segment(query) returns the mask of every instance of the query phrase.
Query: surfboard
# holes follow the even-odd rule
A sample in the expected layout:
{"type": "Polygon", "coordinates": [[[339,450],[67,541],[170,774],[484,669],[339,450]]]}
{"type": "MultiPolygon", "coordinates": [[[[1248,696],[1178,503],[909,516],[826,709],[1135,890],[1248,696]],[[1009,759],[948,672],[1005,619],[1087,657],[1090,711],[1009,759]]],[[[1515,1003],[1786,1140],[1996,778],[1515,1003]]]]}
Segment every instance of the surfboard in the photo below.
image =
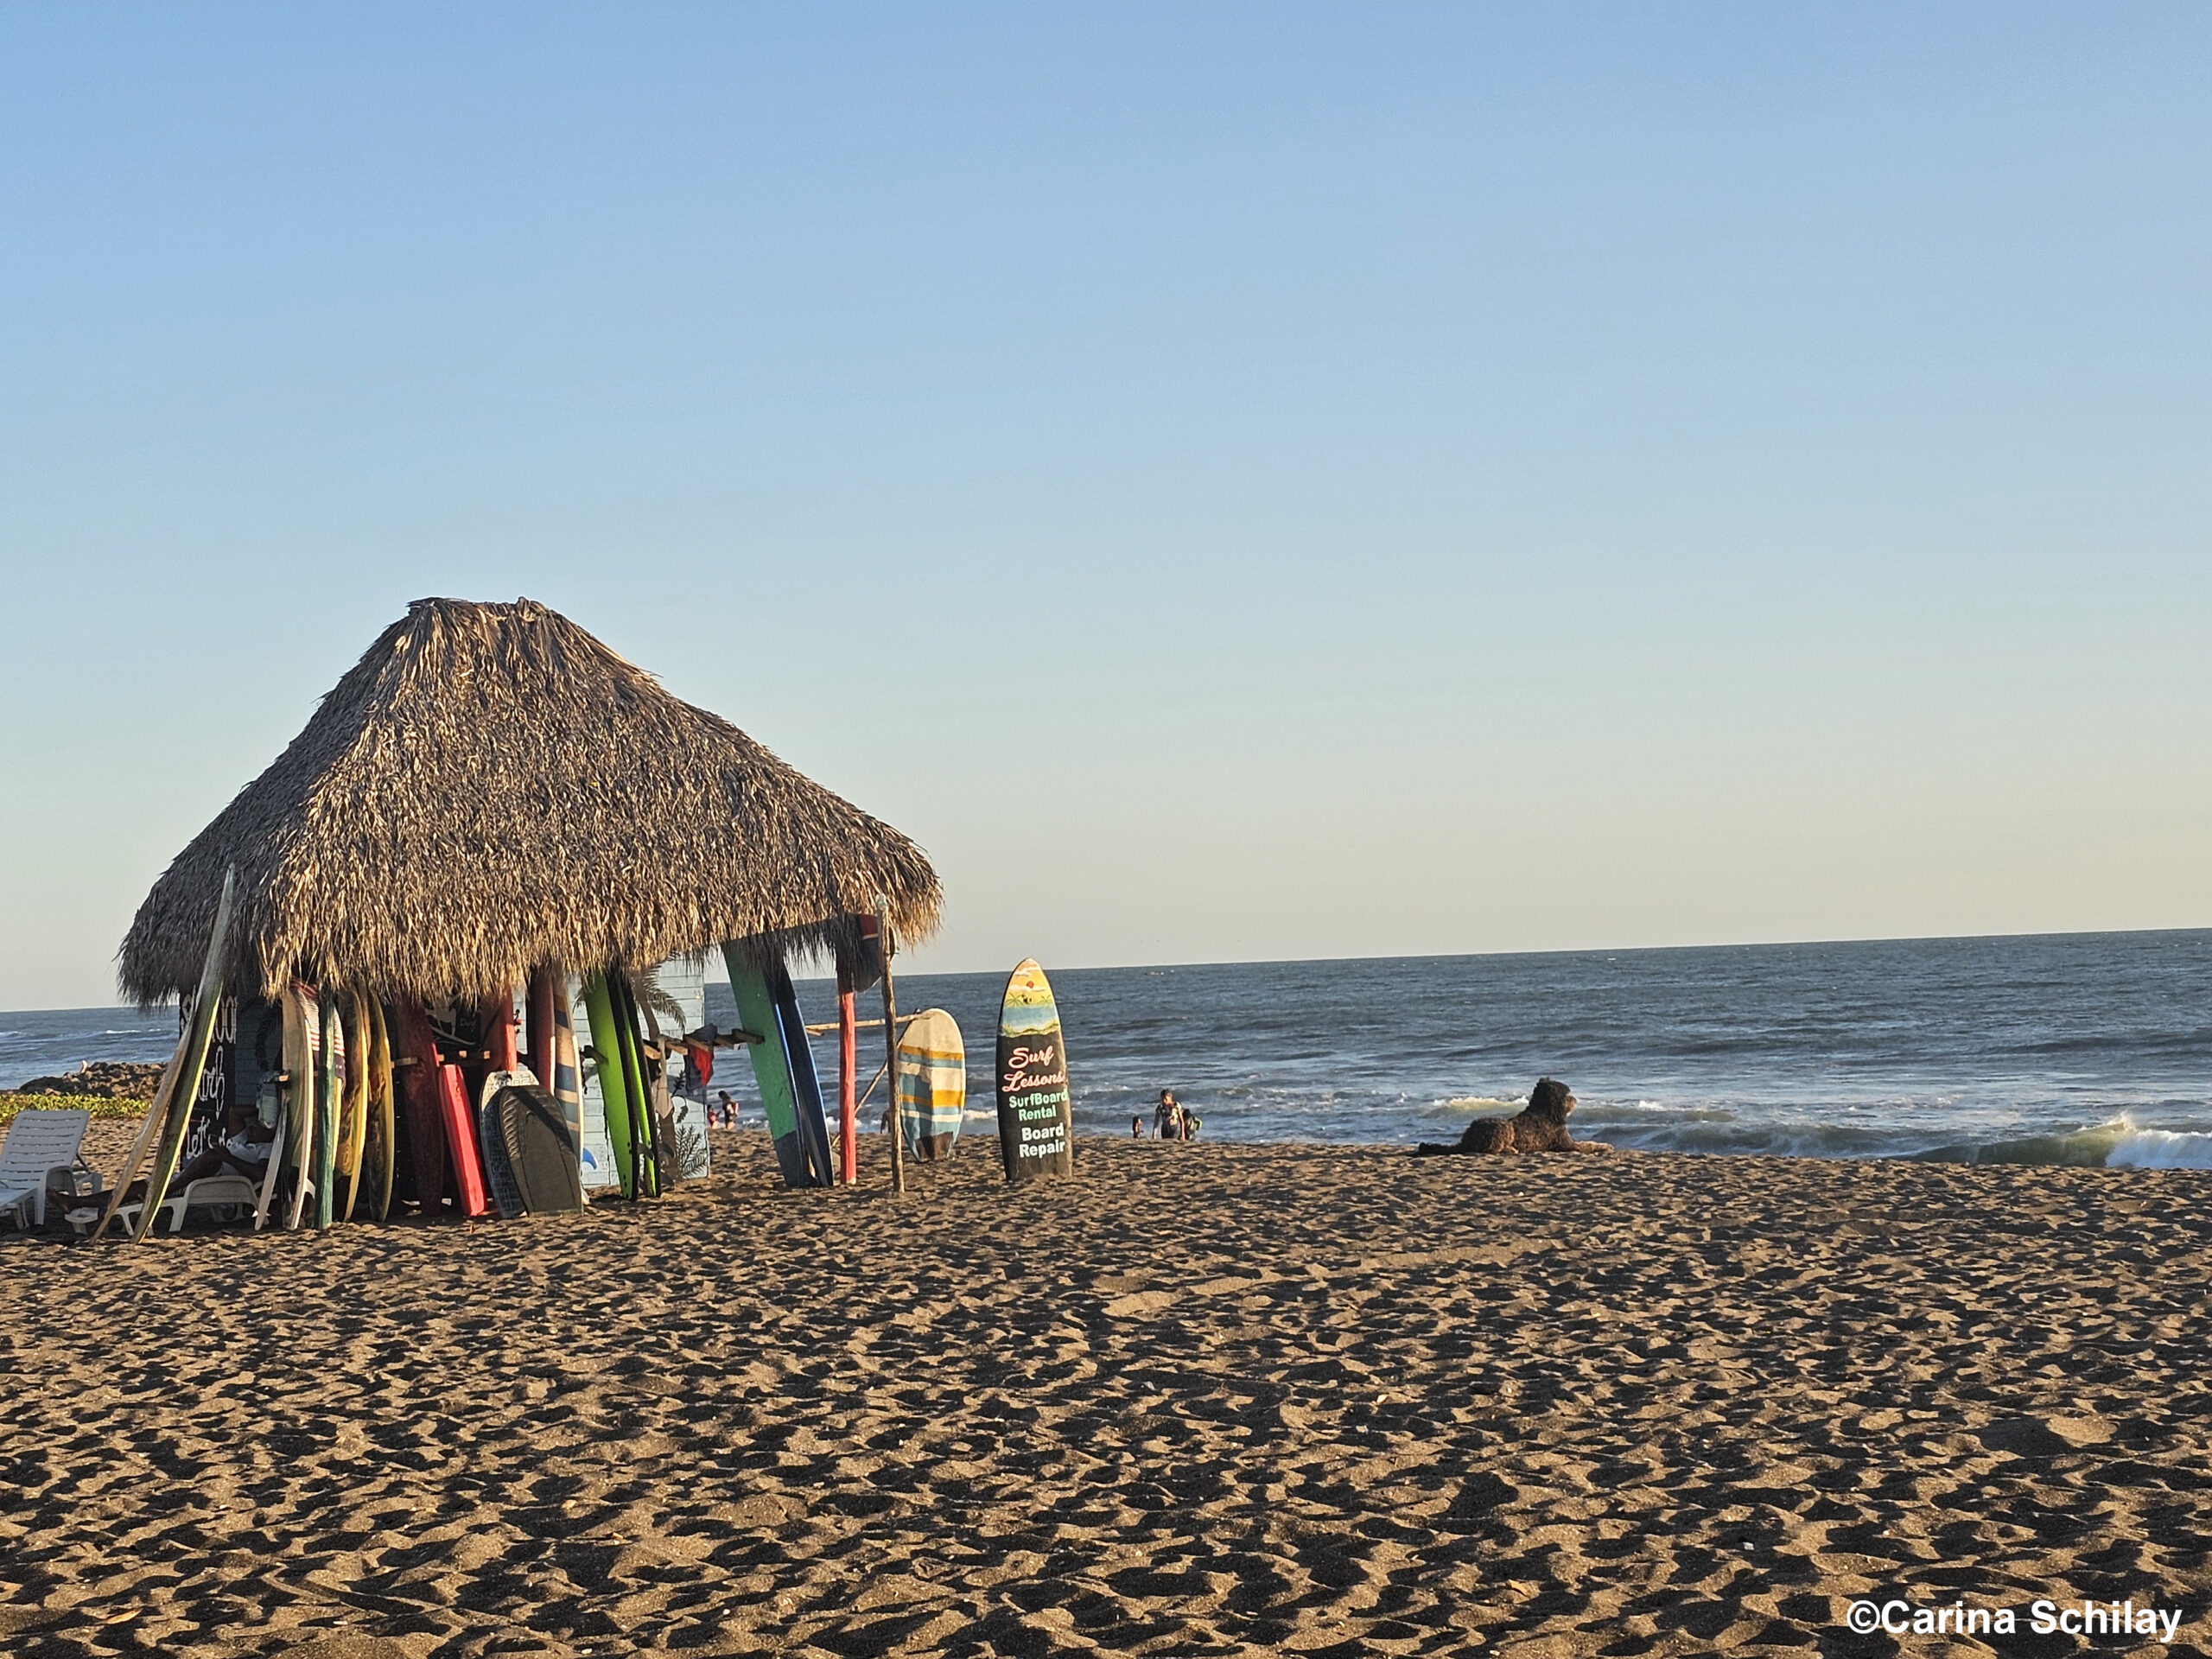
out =
{"type": "Polygon", "coordinates": [[[1037,962],[1025,959],[1011,975],[1003,997],[997,1042],[997,1108],[1001,1154],[1008,1185],[1018,1185],[1039,1177],[1072,1173],[1071,1101],[1059,1014],[1048,981],[1037,962]]]}
{"type": "Polygon", "coordinates": [[[582,1157],[583,1103],[581,1070],[574,1027],[573,1009],[565,977],[556,976],[550,1020],[551,1028],[550,1077],[548,1080],[549,1091],[558,1104],[578,1160],[582,1157]]]}
{"type": "Polygon", "coordinates": [[[555,976],[548,967],[542,965],[531,970],[525,989],[526,1018],[525,1027],[524,1063],[550,1091],[554,1074],[553,1037],[553,1007],[556,997],[555,976]]]}
{"type": "Polygon", "coordinates": [[[442,1213],[448,1190],[447,1154],[440,1079],[441,1060],[429,1018],[419,1001],[410,999],[397,1004],[396,1072],[406,1116],[417,1201],[422,1215],[435,1217],[442,1213]]]}
{"type": "Polygon", "coordinates": [[[492,1212],[477,1146],[463,1066],[447,1063],[438,1068],[439,1098],[448,1154],[454,1178],[458,1212],[471,1220],[492,1212]]]}
{"type": "Polygon", "coordinates": [[[495,1070],[487,1076],[480,1097],[477,1111],[478,1141],[487,1191],[502,1217],[516,1218],[526,1212],[526,1205],[512,1166],[508,1144],[493,1107],[503,1092],[523,1086],[537,1089],[537,1078],[527,1067],[495,1070]]]}
{"type": "Polygon", "coordinates": [[[616,1013],[617,1035],[621,1044],[635,1187],[645,1196],[658,1196],[661,1191],[655,1129],[653,1089],[639,1035],[639,1012],[632,987],[626,974],[610,975],[610,985],[616,1013]]]}
{"type": "Polygon", "coordinates": [[[631,1111],[613,993],[607,976],[595,973],[587,980],[586,1003],[596,1060],[596,1075],[604,1106],[606,1126],[620,1191],[625,1198],[635,1198],[635,1165],[632,1154],[631,1111]]]}
{"type": "Polygon", "coordinates": [[[336,1220],[350,1220],[358,1201],[368,1125],[370,1043],[366,1030],[366,999],[356,990],[346,995],[340,1011],[343,1050],[346,1058],[341,1090],[337,1153],[338,1192],[334,1205],[336,1220]]]}
{"type": "Polygon", "coordinates": [[[723,946],[733,994],[744,1029],[764,1039],[747,1046],[780,1173],[787,1187],[804,1188],[822,1185],[810,1167],[800,1128],[786,1044],[767,976],[749,962],[734,941],[723,946]]]}
{"type": "Polygon", "coordinates": [[[237,870],[227,868],[188,1027],[172,1075],[162,1127],[134,1237],[141,1241],[147,1236],[165,1201],[181,1158],[184,1137],[195,1106],[228,971],[237,870]]]}
{"type": "Polygon", "coordinates": [[[530,1214],[575,1213],[585,1207],[576,1147],[558,1102],[544,1089],[526,1084],[512,1084],[499,1090],[488,1103],[486,1116],[489,1137],[499,1141],[522,1211],[530,1214]]]}
{"type": "Polygon", "coordinates": [[[315,1072],[315,1112],[311,1166],[316,1230],[326,1230],[332,1224],[335,1212],[338,1149],[342,1090],[344,1085],[343,1038],[339,993],[325,990],[319,998],[321,1053],[315,1072]]]}
{"type": "Polygon", "coordinates": [[[363,1174],[372,1213],[379,1223],[388,1218],[393,1185],[397,1147],[393,1065],[385,1014],[379,998],[365,998],[368,1046],[366,1133],[363,1154],[363,1174]]]}
{"type": "Polygon", "coordinates": [[[661,990],[657,974],[646,979],[647,994],[635,1003],[643,1027],[640,1036],[641,1062],[646,1083],[653,1153],[653,1166],[658,1191],[669,1191],[686,1177],[676,1129],[677,1103],[671,1077],[683,1046],[663,1030],[651,997],[661,990]]]}
{"type": "Polygon", "coordinates": [[[894,1093],[899,1121],[908,1150],[925,1161],[937,1161],[950,1156],[962,1127],[966,1099],[964,1046],[957,1023],[947,1011],[934,1008],[923,1011],[907,1025],[896,1049],[897,1071],[894,1093]]]}
{"type": "Polygon", "coordinates": [[[289,1078],[286,1098],[289,1125],[282,1154],[292,1181],[284,1222],[288,1229],[298,1229],[306,1218],[305,1205],[308,1192],[313,1154],[316,1079],[321,1054],[320,999],[314,988],[295,979],[284,994],[284,1061],[289,1078]]]}
{"type": "Polygon", "coordinates": [[[257,1232],[266,1228],[285,1158],[284,1154],[287,1143],[289,1103],[280,1096],[269,1160],[259,1191],[254,1220],[254,1230],[257,1232]]]}
{"type": "Polygon", "coordinates": [[[835,1169],[819,1079],[792,982],[786,969],[779,966],[768,979],[791,1081],[796,1118],[813,1186],[834,1185],[835,1169]]]}

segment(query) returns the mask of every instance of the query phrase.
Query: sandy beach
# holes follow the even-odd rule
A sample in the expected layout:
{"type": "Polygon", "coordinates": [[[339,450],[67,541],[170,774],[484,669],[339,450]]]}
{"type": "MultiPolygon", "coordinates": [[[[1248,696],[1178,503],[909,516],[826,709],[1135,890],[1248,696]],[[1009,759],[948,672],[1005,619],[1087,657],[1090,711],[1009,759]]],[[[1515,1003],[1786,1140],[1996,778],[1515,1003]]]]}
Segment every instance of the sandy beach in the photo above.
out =
{"type": "MultiPolygon", "coordinates": [[[[1425,1160],[1372,1149],[1084,1141],[1077,1182],[1006,1192],[986,1141],[891,1201],[875,1162],[858,1191],[791,1194],[775,1186],[764,1135],[719,1135],[720,1174],[660,1204],[554,1221],[344,1228],[327,1236],[208,1235],[118,1249],[7,1243],[8,1507],[0,1522],[0,1634],[12,1654],[827,1653],[1698,1653],[1735,1650],[2202,1651],[2212,1645],[2207,1174],[1637,1155],[1425,1160]],[[2023,1610],[2016,1641],[1848,1636],[1846,1604],[1871,1594],[2023,1610]],[[2026,1636],[2036,1598],[2183,1608],[2179,1640],[2026,1636]]],[[[130,1125],[105,1123],[94,1157],[112,1166],[130,1125]]]]}

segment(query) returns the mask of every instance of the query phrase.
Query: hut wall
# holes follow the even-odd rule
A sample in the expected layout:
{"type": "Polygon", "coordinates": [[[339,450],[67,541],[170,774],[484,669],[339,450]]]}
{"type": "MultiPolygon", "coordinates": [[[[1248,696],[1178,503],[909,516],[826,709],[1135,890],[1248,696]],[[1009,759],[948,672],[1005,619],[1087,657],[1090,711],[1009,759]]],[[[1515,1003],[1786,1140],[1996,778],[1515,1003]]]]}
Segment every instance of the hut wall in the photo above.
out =
{"type": "MultiPolygon", "coordinates": [[[[710,1172],[710,1154],[705,1114],[707,1088],[690,1075],[689,1057],[684,1055],[672,1061],[670,1077],[672,1125],[683,1160],[675,1173],[683,1179],[703,1179],[710,1172]]],[[[672,1038],[697,1030],[705,1024],[705,969],[702,959],[677,957],[662,964],[652,976],[656,987],[681,1007],[683,1018],[679,1030],[664,1033],[672,1038]]],[[[742,1051],[724,1050],[716,1058],[716,1076],[722,1077],[721,1065],[742,1058],[742,1051]]]]}
{"type": "Polygon", "coordinates": [[[256,997],[242,1001],[237,1016],[237,1038],[233,1052],[234,1075],[231,1084],[230,1100],[250,1105],[257,1103],[264,1086],[283,1070],[283,1012],[280,1004],[256,997]]]}

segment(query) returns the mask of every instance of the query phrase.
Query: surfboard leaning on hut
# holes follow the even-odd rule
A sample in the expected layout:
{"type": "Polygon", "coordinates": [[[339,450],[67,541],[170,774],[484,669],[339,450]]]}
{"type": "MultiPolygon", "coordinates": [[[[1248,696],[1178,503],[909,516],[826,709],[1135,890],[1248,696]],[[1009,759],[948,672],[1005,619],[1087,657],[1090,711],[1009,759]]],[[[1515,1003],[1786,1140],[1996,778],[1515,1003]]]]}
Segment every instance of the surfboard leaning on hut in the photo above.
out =
{"type": "MultiPolygon", "coordinates": [[[[461,1213],[479,1206],[465,1173],[487,1131],[465,1095],[455,1115],[424,1008],[505,1007],[527,988],[533,1014],[578,980],[615,974],[598,1081],[623,1097],[607,1128],[625,1131],[628,1189],[650,1197],[677,1171],[677,1116],[666,1093],[681,1029],[656,1031],[618,979],[624,969],[734,946],[750,962],[848,963],[860,957],[858,911],[883,911],[903,939],[924,938],[936,924],[941,889],[926,857],[906,836],[804,777],[721,717],[682,702],[582,628],[540,604],[422,600],[373,640],[282,753],[181,851],[142,903],[119,953],[121,988],[142,1005],[193,993],[206,965],[226,868],[235,867],[233,916],[217,995],[282,1008],[286,1037],[282,1090],[268,1096],[283,1122],[264,1214],[329,1226],[374,1215],[461,1213]],[[329,1041],[324,1041],[323,995],[332,999],[329,1041]],[[378,1058],[379,1022],[391,1082],[378,1058]]],[[[777,992],[763,975],[766,1006],[753,1012],[791,1104],[798,1179],[830,1179],[828,1139],[804,1033],[785,1038],[777,992]]],[[[571,1142],[582,1147],[585,1100],[572,1024],[565,1058],[532,1051],[571,1142]]],[[[181,1090],[183,1134],[228,1103],[181,1090]]],[[[467,1057],[480,1077],[512,1037],[467,1057]]]]}

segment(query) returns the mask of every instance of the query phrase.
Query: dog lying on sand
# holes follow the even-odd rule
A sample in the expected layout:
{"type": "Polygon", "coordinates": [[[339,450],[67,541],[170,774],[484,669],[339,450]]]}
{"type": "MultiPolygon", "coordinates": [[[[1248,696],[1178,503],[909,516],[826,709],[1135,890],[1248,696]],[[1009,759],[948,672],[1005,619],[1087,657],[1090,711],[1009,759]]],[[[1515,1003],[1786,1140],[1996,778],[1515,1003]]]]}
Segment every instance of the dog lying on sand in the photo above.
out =
{"type": "Polygon", "coordinates": [[[1565,1084],[1547,1076],[1531,1089],[1528,1107],[1515,1117],[1478,1119],[1469,1124],[1457,1144],[1421,1143],[1414,1155],[1430,1155],[1611,1150],[1605,1142],[1573,1141],[1565,1123],[1577,1103],[1565,1084]]]}

